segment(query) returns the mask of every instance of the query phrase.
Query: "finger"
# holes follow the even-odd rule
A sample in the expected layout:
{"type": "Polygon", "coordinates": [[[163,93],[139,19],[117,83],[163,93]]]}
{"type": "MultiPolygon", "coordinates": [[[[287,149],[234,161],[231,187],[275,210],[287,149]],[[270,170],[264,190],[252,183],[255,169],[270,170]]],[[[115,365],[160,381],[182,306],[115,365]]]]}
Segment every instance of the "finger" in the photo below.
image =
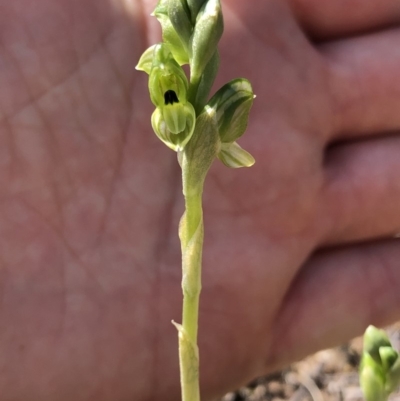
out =
{"type": "Polygon", "coordinates": [[[400,28],[375,34],[331,43],[331,44],[320,47],[328,62],[330,74],[330,92],[333,99],[333,113],[335,120],[335,138],[342,137],[354,137],[368,135],[393,130],[400,128],[400,46],[400,28]]]}
{"type": "Polygon", "coordinates": [[[341,244],[351,241],[360,241],[368,239],[393,236],[400,231],[400,135],[390,137],[337,146],[328,151],[326,162],[326,185],[324,195],[325,207],[322,213],[329,218],[329,233],[325,241],[332,244],[341,244]]]}
{"type": "Polygon", "coordinates": [[[400,253],[400,240],[389,240],[379,243],[366,244],[321,252],[313,257],[302,270],[294,282],[276,319],[276,328],[271,348],[272,358],[269,362],[273,369],[278,361],[280,365],[292,360],[296,360],[318,350],[340,344],[362,333],[368,324],[380,326],[388,324],[400,318],[400,271],[399,267],[400,253]]]}
{"type": "Polygon", "coordinates": [[[369,31],[387,27],[400,22],[400,6],[398,0],[382,0],[380,1],[372,0],[288,0],[299,22],[312,37],[318,39],[326,39],[369,31]]]}

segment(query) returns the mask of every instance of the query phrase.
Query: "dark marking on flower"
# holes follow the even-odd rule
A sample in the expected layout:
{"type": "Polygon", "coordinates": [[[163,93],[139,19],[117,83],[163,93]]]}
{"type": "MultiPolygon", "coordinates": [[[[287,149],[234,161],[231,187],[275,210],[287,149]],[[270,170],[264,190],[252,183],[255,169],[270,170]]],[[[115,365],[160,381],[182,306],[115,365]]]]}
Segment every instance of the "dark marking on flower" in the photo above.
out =
{"type": "Polygon", "coordinates": [[[171,90],[167,90],[164,95],[165,105],[171,104],[171,105],[175,103],[179,103],[179,100],[175,92],[176,91],[171,90]]]}

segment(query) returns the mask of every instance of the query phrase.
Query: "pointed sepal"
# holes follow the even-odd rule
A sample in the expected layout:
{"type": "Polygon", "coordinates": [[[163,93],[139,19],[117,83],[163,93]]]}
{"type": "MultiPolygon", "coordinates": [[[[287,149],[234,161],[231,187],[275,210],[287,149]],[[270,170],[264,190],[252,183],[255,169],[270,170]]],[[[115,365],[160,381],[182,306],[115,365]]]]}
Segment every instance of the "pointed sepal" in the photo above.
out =
{"type": "Polygon", "coordinates": [[[220,161],[228,167],[232,168],[251,167],[255,162],[255,160],[251,154],[242,148],[235,142],[231,143],[221,143],[220,151],[219,151],[217,156],[220,161]]]}
{"type": "Polygon", "coordinates": [[[149,75],[153,64],[154,50],[157,45],[152,45],[152,46],[145,50],[145,51],[140,58],[138,63],[135,68],[136,70],[145,72],[149,75]]]}

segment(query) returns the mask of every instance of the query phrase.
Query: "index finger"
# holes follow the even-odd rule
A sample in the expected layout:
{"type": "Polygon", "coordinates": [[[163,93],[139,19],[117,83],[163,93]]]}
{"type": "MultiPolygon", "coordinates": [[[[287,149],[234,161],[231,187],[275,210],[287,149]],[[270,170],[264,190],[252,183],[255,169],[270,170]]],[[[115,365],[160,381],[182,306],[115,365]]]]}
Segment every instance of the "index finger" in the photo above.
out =
{"type": "Polygon", "coordinates": [[[400,4],[398,0],[291,0],[288,1],[297,19],[304,29],[313,39],[320,40],[324,40],[349,35],[353,35],[389,27],[400,23],[400,4]]]}

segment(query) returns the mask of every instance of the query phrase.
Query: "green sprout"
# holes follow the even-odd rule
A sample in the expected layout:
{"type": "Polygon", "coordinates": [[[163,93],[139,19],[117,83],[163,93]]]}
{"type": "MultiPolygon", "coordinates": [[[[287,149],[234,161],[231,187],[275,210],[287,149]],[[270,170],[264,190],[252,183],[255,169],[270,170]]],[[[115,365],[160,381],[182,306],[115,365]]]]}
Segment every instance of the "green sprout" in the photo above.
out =
{"type": "Polygon", "coordinates": [[[159,139],[177,153],[182,172],[183,193],[185,201],[185,211],[181,219],[179,229],[182,257],[182,277],[183,303],[182,324],[173,322],[178,331],[180,371],[182,401],[199,401],[199,356],[197,343],[198,325],[199,297],[201,288],[201,267],[204,229],[203,225],[202,194],[206,175],[213,161],[217,158],[227,166],[232,168],[249,167],[255,163],[254,158],[235,142],[245,133],[254,96],[250,82],[242,78],[233,80],[224,85],[209,99],[210,92],[219,67],[219,55],[217,46],[223,32],[223,19],[220,0],[159,0],[153,14],[161,24],[163,42],[152,46],[143,53],[135,69],[148,73],[150,98],[155,107],[151,120],[152,127],[159,139]],[[188,63],[191,71],[189,80],[181,66],[188,63]]]}
{"type": "Polygon", "coordinates": [[[400,385],[400,360],[399,353],[393,348],[385,331],[378,329],[373,326],[369,326],[364,335],[364,344],[362,358],[360,368],[360,383],[366,401],[386,401],[391,393],[400,385]]]}

